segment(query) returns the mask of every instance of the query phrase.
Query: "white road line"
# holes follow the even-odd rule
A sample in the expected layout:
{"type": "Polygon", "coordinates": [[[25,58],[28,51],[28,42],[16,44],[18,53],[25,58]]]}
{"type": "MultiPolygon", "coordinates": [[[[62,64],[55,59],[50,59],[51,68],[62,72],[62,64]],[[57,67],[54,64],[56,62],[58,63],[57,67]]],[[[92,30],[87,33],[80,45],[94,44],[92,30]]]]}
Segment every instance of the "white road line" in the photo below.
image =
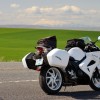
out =
{"type": "Polygon", "coordinates": [[[18,80],[16,81],[6,81],[0,82],[0,84],[7,83],[15,83],[28,82],[37,82],[39,80],[18,80]]]}

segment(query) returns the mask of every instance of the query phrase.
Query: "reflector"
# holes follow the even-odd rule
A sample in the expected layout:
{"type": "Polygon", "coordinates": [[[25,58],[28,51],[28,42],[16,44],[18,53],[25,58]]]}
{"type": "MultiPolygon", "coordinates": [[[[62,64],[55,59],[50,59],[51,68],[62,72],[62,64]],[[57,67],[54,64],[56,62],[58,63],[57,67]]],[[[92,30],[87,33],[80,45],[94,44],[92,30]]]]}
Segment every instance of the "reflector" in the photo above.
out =
{"type": "Polygon", "coordinates": [[[37,52],[40,54],[44,53],[42,52],[44,51],[42,47],[37,47],[37,52]]]}

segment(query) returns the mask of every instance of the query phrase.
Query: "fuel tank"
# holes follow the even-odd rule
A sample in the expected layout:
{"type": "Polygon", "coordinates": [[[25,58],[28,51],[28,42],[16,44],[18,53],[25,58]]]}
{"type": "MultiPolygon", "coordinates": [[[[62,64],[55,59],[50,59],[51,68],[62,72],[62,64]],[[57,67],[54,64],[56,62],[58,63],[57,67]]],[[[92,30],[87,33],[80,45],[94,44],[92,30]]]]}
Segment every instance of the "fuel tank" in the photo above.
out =
{"type": "Polygon", "coordinates": [[[74,59],[79,61],[82,60],[83,56],[84,58],[86,54],[85,53],[83,50],[77,47],[73,47],[75,48],[71,48],[68,52],[70,56],[74,58],[74,59]]]}

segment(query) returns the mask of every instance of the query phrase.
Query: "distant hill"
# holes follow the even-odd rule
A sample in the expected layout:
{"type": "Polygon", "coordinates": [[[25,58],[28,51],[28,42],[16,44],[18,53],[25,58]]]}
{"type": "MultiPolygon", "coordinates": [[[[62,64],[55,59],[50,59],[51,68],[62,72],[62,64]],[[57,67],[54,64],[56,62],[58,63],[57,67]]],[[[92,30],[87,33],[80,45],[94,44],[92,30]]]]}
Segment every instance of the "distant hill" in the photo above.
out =
{"type": "Polygon", "coordinates": [[[96,31],[100,31],[100,27],[93,27],[81,25],[67,25],[55,26],[41,25],[0,25],[1,28],[27,28],[40,29],[66,29],[79,30],[89,30],[96,31]]]}
{"type": "Polygon", "coordinates": [[[44,28],[44,26],[34,25],[0,25],[0,27],[9,28],[44,28]]]}

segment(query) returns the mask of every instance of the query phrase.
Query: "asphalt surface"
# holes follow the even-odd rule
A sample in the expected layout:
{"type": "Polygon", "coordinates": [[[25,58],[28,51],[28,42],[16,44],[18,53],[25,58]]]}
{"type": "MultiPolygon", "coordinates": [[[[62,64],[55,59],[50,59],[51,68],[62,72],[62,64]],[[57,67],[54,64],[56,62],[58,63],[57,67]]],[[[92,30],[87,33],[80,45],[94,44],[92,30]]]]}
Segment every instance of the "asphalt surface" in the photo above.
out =
{"type": "Polygon", "coordinates": [[[94,91],[87,85],[85,86],[78,86],[70,87],[66,87],[66,90],[64,91],[65,88],[63,87],[59,93],[55,95],[48,95],[43,92],[39,85],[38,76],[39,76],[39,72],[33,71],[34,70],[30,70],[23,68],[23,67],[21,62],[12,62],[4,63],[6,62],[1,62],[0,65],[0,100],[79,100],[77,99],[82,100],[100,100],[100,92],[94,91]]]}

